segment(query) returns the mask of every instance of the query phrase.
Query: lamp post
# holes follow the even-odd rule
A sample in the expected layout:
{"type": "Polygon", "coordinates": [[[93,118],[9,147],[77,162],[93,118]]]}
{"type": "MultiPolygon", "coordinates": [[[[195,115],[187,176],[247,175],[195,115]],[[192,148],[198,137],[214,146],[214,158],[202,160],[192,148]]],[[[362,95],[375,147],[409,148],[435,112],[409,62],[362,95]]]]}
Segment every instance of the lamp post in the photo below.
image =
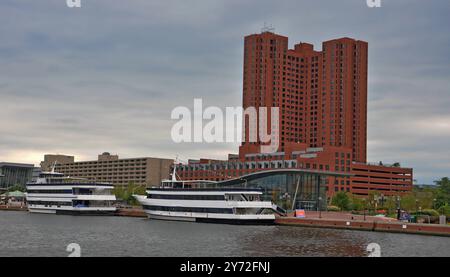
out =
{"type": "Polygon", "coordinates": [[[397,196],[396,201],[397,199],[397,219],[399,220],[401,216],[401,201],[400,196],[397,196]]]}
{"type": "Polygon", "coordinates": [[[321,206],[320,208],[321,205],[322,197],[319,196],[318,199],[318,208],[317,206],[319,213],[319,218],[321,218],[321,206]]]}
{"type": "Polygon", "coordinates": [[[366,221],[366,201],[367,201],[364,197],[363,201],[364,205],[363,213],[364,217],[364,221],[366,221]]]}
{"type": "Polygon", "coordinates": [[[384,208],[385,200],[386,200],[384,194],[381,194],[381,195],[380,199],[382,208],[384,208]]]}

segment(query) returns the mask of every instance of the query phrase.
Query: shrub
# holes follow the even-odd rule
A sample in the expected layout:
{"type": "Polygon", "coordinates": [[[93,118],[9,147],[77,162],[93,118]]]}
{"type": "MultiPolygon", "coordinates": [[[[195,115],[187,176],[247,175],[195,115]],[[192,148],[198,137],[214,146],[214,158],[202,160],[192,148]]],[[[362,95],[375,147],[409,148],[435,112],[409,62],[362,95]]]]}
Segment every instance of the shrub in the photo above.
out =
{"type": "Polygon", "coordinates": [[[336,206],[327,206],[327,211],[333,211],[331,212],[340,211],[340,208],[336,206]]]}
{"type": "Polygon", "coordinates": [[[436,217],[440,215],[439,214],[436,210],[432,209],[424,209],[418,213],[421,215],[436,216],[436,217]]]}
{"type": "Polygon", "coordinates": [[[348,210],[350,205],[350,199],[346,192],[340,191],[342,192],[338,192],[333,196],[331,204],[338,207],[342,210],[348,210]]]}
{"type": "Polygon", "coordinates": [[[445,216],[450,216],[450,206],[448,205],[444,205],[446,206],[443,206],[438,209],[439,213],[440,214],[447,215],[445,216]]]}

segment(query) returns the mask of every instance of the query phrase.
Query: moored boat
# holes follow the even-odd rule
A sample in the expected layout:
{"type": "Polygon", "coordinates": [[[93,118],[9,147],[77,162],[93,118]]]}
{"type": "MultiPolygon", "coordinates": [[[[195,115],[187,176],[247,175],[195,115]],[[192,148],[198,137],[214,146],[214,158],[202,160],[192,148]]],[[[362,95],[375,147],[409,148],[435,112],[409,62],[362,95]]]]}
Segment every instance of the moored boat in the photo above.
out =
{"type": "Polygon", "coordinates": [[[273,224],[275,219],[274,212],[279,213],[280,209],[270,201],[265,201],[262,199],[263,191],[257,188],[233,187],[222,187],[215,182],[207,181],[184,181],[176,179],[176,167],[174,167],[171,180],[163,180],[160,187],[147,189],[147,195],[135,195],[150,219],[172,220],[197,222],[216,223],[239,224],[273,224]]]}
{"type": "Polygon", "coordinates": [[[91,181],[86,179],[67,177],[60,173],[56,173],[53,169],[51,172],[41,172],[37,178],[26,185],[27,189],[26,198],[29,212],[36,213],[61,214],[80,215],[113,215],[117,209],[112,205],[116,198],[112,193],[113,185],[109,183],[91,181]]]}

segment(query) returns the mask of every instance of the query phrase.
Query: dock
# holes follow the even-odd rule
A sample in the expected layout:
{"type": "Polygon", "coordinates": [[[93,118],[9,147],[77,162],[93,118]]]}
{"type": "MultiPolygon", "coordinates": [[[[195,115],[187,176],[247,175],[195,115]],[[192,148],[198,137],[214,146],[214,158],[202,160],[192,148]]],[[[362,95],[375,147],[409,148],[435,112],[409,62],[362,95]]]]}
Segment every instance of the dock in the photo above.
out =
{"type": "Polygon", "coordinates": [[[143,218],[147,217],[147,216],[143,209],[135,209],[137,208],[130,209],[126,209],[120,208],[116,210],[115,216],[138,217],[143,218]]]}
{"type": "Polygon", "coordinates": [[[299,226],[304,227],[327,228],[355,230],[365,231],[386,232],[412,234],[429,235],[446,236],[450,237],[450,225],[428,224],[424,224],[401,222],[394,220],[389,220],[372,217],[367,217],[366,220],[361,220],[360,217],[352,219],[324,218],[310,217],[303,218],[286,217],[277,217],[275,224],[283,226],[299,226]]]}
{"type": "Polygon", "coordinates": [[[28,211],[28,208],[25,206],[8,205],[0,205],[0,210],[7,211],[28,211]]]}

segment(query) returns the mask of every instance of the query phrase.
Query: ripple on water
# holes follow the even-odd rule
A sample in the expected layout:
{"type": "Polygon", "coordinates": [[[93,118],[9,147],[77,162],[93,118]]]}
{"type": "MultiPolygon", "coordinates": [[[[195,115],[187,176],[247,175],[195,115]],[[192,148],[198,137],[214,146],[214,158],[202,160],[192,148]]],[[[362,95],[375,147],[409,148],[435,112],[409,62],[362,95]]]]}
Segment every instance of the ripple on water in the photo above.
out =
{"type": "Polygon", "coordinates": [[[373,242],[380,244],[382,256],[450,256],[450,238],[440,237],[343,230],[277,226],[242,226],[147,220],[142,218],[65,216],[31,214],[22,212],[10,212],[0,211],[0,256],[67,256],[66,246],[73,242],[80,244],[82,256],[281,256],[366,256],[366,246],[373,242]]]}

